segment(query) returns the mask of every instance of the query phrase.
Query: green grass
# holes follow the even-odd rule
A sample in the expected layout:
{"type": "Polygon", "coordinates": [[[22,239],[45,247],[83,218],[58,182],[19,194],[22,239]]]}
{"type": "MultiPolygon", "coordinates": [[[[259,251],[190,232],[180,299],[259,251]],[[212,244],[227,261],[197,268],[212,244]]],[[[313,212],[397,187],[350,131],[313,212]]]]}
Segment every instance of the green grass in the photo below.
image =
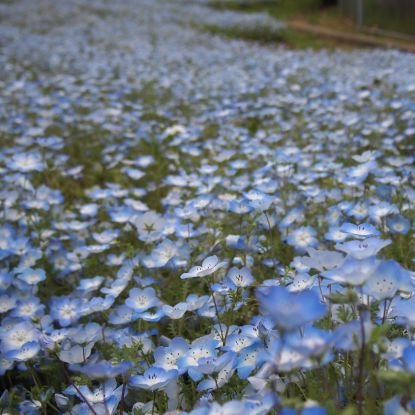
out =
{"type": "Polygon", "coordinates": [[[218,9],[251,12],[255,12],[264,11],[275,17],[282,19],[292,18],[300,13],[312,12],[318,10],[321,5],[321,0],[273,0],[275,1],[268,0],[250,1],[238,0],[233,1],[227,0],[213,0],[209,3],[211,7],[218,9]]]}
{"type": "Polygon", "coordinates": [[[212,25],[196,25],[198,29],[214,35],[221,36],[232,39],[238,39],[256,42],[263,44],[274,45],[284,45],[290,48],[299,49],[306,49],[310,48],[316,50],[324,48],[332,49],[333,48],[338,47],[339,43],[332,40],[320,38],[311,34],[306,34],[296,30],[289,28],[274,30],[265,26],[261,27],[253,27],[249,28],[237,27],[238,26],[225,28],[220,26],[212,25]]]}
{"type": "MultiPolygon", "coordinates": [[[[209,2],[209,6],[218,10],[231,10],[250,13],[259,12],[264,12],[277,19],[286,20],[300,18],[311,23],[339,30],[356,31],[356,24],[350,16],[341,15],[337,7],[324,7],[324,0],[213,0],[209,2]]],[[[364,0],[364,26],[368,28],[374,28],[406,34],[415,35],[415,17],[413,13],[405,14],[400,10],[380,8],[375,0],[364,0]]],[[[339,46],[348,46],[343,42],[332,40],[322,39],[315,36],[298,32],[291,29],[282,34],[284,39],[282,41],[292,48],[315,48],[339,46]]],[[[258,33],[260,41],[268,37],[258,33]]],[[[249,41],[253,37],[253,33],[248,33],[249,41]]]]}
{"type": "MultiPolygon", "coordinates": [[[[224,28],[213,25],[200,25],[204,30],[216,35],[221,35],[230,38],[236,38],[251,41],[255,41],[266,44],[283,44],[290,48],[301,49],[315,49],[343,47],[350,48],[349,44],[332,39],[322,38],[310,33],[304,33],[291,28],[287,28],[276,31],[268,27],[262,27],[248,28],[236,27],[224,28]]],[[[267,0],[251,1],[237,0],[233,1],[227,0],[212,0],[209,4],[210,7],[219,10],[230,10],[249,13],[264,12],[277,19],[282,20],[287,20],[304,16],[315,21],[322,9],[322,0],[300,0],[296,1],[284,0],[277,1],[267,0]]],[[[331,9],[324,8],[325,13],[331,9]]]]}
{"type": "Polygon", "coordinates": [[[364,26],[370,26],[385,30],[394,31],[408,34],[415,35],[415,11],[406,13],[398,8],[393,8],[383,9],[378,6],[376,0],[364,0],[364,26]]]}

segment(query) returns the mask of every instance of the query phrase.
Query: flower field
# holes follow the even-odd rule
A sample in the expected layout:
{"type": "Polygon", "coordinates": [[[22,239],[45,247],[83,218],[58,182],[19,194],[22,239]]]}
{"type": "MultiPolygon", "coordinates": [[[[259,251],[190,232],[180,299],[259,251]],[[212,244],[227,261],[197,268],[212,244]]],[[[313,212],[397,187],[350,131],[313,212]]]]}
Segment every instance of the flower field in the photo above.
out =
{"type": "Polygon", "coordinates": [[[246,14],[208,9],[203,1],[167,0],[11,0],[0,2],[0,414],[48,414],[97,415],[127,414],[260,415],[402,415],[415,413],[415,56],[394,50],[297,50],[216,36],[199,27],[245,30],[262,25],[275,34],[285,26],[263,14],[246,14]]]}

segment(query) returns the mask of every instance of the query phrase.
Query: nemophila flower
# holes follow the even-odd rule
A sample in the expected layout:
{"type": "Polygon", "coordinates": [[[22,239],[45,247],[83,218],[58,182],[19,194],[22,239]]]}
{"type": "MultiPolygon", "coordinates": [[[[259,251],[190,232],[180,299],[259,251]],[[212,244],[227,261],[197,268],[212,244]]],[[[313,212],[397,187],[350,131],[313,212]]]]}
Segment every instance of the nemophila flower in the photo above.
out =
{"type": "Polygon", "coordinates": [[[19,256],[22,256],[28,253],[30,249],[32,249],[29,238],[23,237],[16,237],[7,241],[7,250],[10,251],[9,253],[19,256]]]}
{"type": "MultiPolygon", "coordinates": [[[[308,326],[300,333],[296,331],[286,334],[284,338],[284,343],[290,346],[305,355],[314,357],[321,356],[329,351],[331,346],[330,342],[332,338],[332,333],[328,331],[316,327],[308,326]]],[[[329,353],[325,358],[324,362],[327,363],[332,357],[329,353]]]]}
{"type": "Polygon", "coordinates": [[[269,315],[275,322],[277,326],[284,330],[293,330],[313,321],[317,320],[323,317],[327,311],[326,307],[320,300],[317,294],[313,291],[304,291],[297,293],[292,293],[286,288],[279,286],[273,286],[271,287],[261,287],[257,289],[256,294],[258,300],[262,311],[265,315],[269,315]]]}
{"type": "Polygon", "coordinates": [[[324,238],[329,241],[336,242],[342,242],[346,240],[347,236],[347,234],[343,233],[340,229],[340,227],[336,227],[330,227],[328,231],[328,232],[325,233],[324,238]]]}
{"type": "MultiPolygon", "coordinates": [[[[198,391],[213,390],[220,388],[226,384],[230,380],[233,375],[235,371],[235,364],[236,360],[234,355],[227,355],[226,359],[221,360],[219,358],[218,362],[223,363],[227,361],[230,356],[230,360],[226,364],[216,375],[210,376],[206,379],[203,380],[198,384],[197,389],[198,391]]],[[[209,358],[203,358],[201,362],[207,362],[209,358]]],[[[207,366],[205,364],[202,368],[207,366]]]]}
{"type": "Polygon", "coordinates": [[[143,214],[134,216],[131,221],[137,230],[139,239],[145,242],[154,242],[162,238],[165,225],[165,220],[159,215],[156,212],[150,211],[143,214]]]}
{"type": "Polygon", "coordinates": [[[108,254],[107,256],[107,260],[105,264],[108,266],[119,266],[123,263],[125,258],[125,254],[123,253],[122,253],[118,255],[112,254],[108,254]]]}
{"type": "MultiPolygon", "coordinates": [[[[30,319],[35,320],[40,318],[44,314],[45,305],[41,304],[40,299],[34,296],[29,298],[19,299],[19,300],[16,306],[10,314],[10,316],[25,319],[30,319]]],[[[2,308],[0,304],[0,309],[2,308]]],[[[1,305],[1,299],[0,300],[1,305]]]]}
{"type": "Polygon", "coordinates": [[[235,367],[239,378],[243,379],[247,379],[256,368],[263,362],[264,352],[263,346],[259,344],[254,344],[249,347],[242,349],[238,355],[235,367]]]}
{"type": "Polygon", "coordinates": [[[360,260],[377,255],[378,252],[385,247],[391,244],[392,240],[384,240],[373,237],[374,238],[369,238],[362,241],[358,240],[355,240],[338,244],[335,246],[337,250],[344,252],[349,255],[355,258],[360,260]]]}
{"type": "Polygon", "coordinates": [[[150,310],[137,314],[137,318],[149,322],[157,322],[161,320],[165,315],[163,309],[159,308],[154,310],[150,310]]]}
{"type": "Polygon", "coordinates": [[[252,346],[255,343],[259,341],[258,337],[245,334],[237,333],[232,333],[227,337],[225,345],[221,349],[228,351],[239,352],[245,348],[252,346]]]}
{"type": "MultiPolygon", "coordinates": [[[[122,394],[122,385],[119,387],[114,379],[108,379],[103,383],[91,390],[87,385],[77,385],[77,389],[72,385],[66,388],[63,392],[66,395],[79,397],[78,398],[82,401],[86,400],[96,410],[98,414],[112,414],[117,406],[122,394]]],[[[84,403],[80,405],[77,405],[79,413],[84,414],[90,413],[89,407],[84,403]]],[[[73,413],[78,413],[75,408],[72,408],[72,411],[76,411],[73,413]]]]}
{"type": "Polygon", "coordinates": [[[210,375],[214,373],[220,372],[222,370],[227,366],[229,367],[233,367],[237,355],[233,352],[226,352],[219,356],[209,357],[199,359],[198,364],[198,370],[202,373],[206,375],[210,375]]]}
{"type": "Polygon", "coordinates": [[[312,269],[320,271],[333,268],[339,265],[343,261],[344,257],[343,255],[335,251],[319,250],[310,247],[307,250],[308,256],[301,257],[300,260],[303,264],[312,269]]]}
{"type": "Polygon", "coordinates": [[[130,289],[129,296],[124,303],[133,310],[139,313],[146,311],[150,308],[157,306],[161,302],[156,295],[154,288],[148,287],[143,289],[137,288],[130,289]]]}
{"type": "Polygon", "coordinates": [[[182,318],[184,314],[188,311],[188,307],[187,303],[183,302],[179,303],[175,304],[177,305],[171,306],[166,304],[162,306],[162,310],[165,316],[169,317],[171,319],[178,319],[182,318]]]}
{"type": "Polygon", "coordinates": [[[222,405],[216,402],[212,402],[210,406],[196,409],[189,414],[193,415],[233,415],[248,414],[246,406],[244,402],[235,400],[231,400],[223,404],[222,405]]]}
{"type": "Polygon", "coordinates": [[[189,294],[186,299],[186,302],[188,306],[188,311],[194,311],[199,309],[205,305],[208,301],[209,300],[209,296],[205,295],[203,296],[199,296],[195,294],[189,294]]]}
{"type": "Polygon", "coordinates": [[[16,306],[17,300],[16,298],[7,294],[4,294],[0,295],[0,313],[2,314],[7,312],[11,310],[16,306]]]}
{"type": "Polygon", "coordinates": [[[407,402],[404,396],[399,395],[387,400],[384,404],[383,411],[383,415],[411,415],[411,414],[415,408],[415,401],[411,400],[407,402]]]}
{"type": "Polygon", "coordinates": [[[151,155],[144,155],[137,157],[135,160],[136,165],[139,167],[144,168],[148,167],[154,163],[155,161],[154,157],[151,155]]]}
{"type": "Polygon", "coordinates": [[[88,301],[83,304],[82,313],[83,317],[93,313],[105,311],[109,309],[115,301],[115,297],[112,295],[107,295],[104,297],[94,297],[92,298],[88,301]]]}
{"type": "Polygon", "coordinates": [[[363,342],[368,342],[372,333],[374,326],[367,314],[364,314],[363,319],[363,326],[361,320],[353,320],[347,323],[337,326],[333,331],[331,342],[331,345],[336,349],[340,351],[353,351],[357,350],[361,347],[363,342]]]}
{"type": "Polygon", "coordinates": [[[91,292],[96,290],[101,286],[105,279],[105,277],[100,276],[96,276],[96,277],[80,279],[79,284],[77,288],[80,291],[87,292],[91,292]]]}
{"type": "Polygon", "coordinates": [[[43,210],[45,211],[49,209],[49,204],[47,200],[41,199],[43,200],[37,199],[33,199],[31,200],[23,201],[21,204],[22,207],[28,210],[43,210]]]}
{"type": "Polygon", "coordinates": [[[217,340],[210,338],[203,338],[203,337],[195,340],[190,346],[186,353],[176,361],[179,368],[179,373],[182,374],[187,371],[189,375],[194,381],[198,381],[202,378],[202,374],[198,369],[198,363],[199,359],[204,358],[213,357],[217,355],[217,351],[216,349],[219,343],[217,340]]]}
{"type": "Polygon", "coordinates": [[[89,217],[94,217],[97,213],[99,209],[99,205],[95,203],[90,203],[86,204],[82,204],[84,205],[80,206],[79,211],[82,216],[89,217]]]}
{"type": "Polygon", "coordinates": [[[372,225],[368,223],[365,223],[357,225],[350,223],[343,223],[340,228],[340,231],[350,236],[354,237],[358,239],[365,239],[370,237],[374,237],[380,235],[380,232],[372,225]]]}
{"type": "Polygon", "coordinates": [[[40,350],[40,344],[36,339],[35,341],[28,342],[22,345],[19,349],[15,349],[5,353],[5,356],[7,359],[19,361],[26,361],[34,358],[38,354],[40,350]]]}
{"type": "Polygon", "coordinates": [[[1,269],[0,272],[0,291],[4,291],[12,284],[13,278],[12,274],[6,269],[1,269]]]}
{"type": "Polygon", "coordinates": [[[359,260],[352,257],[347,257],[341,265],[333,269],[320,273],[323,277],[335,282],[346,284],[359,286],[365,283],[372,276],[379,264],[379,262],[374,256],[359,260]]]}
{"type": "Polygon", "coordinates": [[[97,242],[101,244],[109,244],[114,242],[118,237],[120,232],[117,230],[113,229],[109,229],[100,233],[94,232],[93,231],[92,235],[96,242],[97,242]]]}
{"type": "Polygon", "coordinates": [[[145,176],[145,172],[144,172],[141,170],[135,168],[125,167],[120,170],[132,179],[137,180],[138,180],[145,176]]]}
{"type": "Polygon", "coordinates": [[[14,360],[10,359],[6,359],[4,356],[4,354],[0,355],[0,376],[3,376],[7,371],[12,369],[14,365],[14,360]]]}
{"type": "Polygon", "coordinates": [[[237,250],[243,250],[245,247],[245,239],[243,236],[239,235],[228,235],[225,239],[226,246],[229,248],[237,250]]]}
{"type": "Polygon", "coordinates": [[[386,222],[389,230],[394,233],[403,234],[407,234],[409,231],[411,227],[410,221],[406,218],[400,215],[397,215],[387,219],[386,222]]]}
{"type": "Polygon", "coordinates": [[[366,282],[363,287],[363,292],[378,300],[389,299],[393,298],[398,291],[412,292],[415,286],[411,278],[411,273],[402,267],[394,260],[381,260],[378,264],[372,276],[366,282]]]}
{"type": "Polygon", "coordinates": [[[46,168],[46,164],[44,162],[40,153],[36,152],[24,152],[18,153],[13,155],[7,162],[7,167],[13,170],[25,173],[36,171],[42,171],[46,168]]]}
{"type": "Polygon", "coordinates": [[[0,333],[1,349],[3,353],[11,351],[17,351],[21,349],[25,344],[31,343],[38,340],[39,336],[39,332],[33,325],[33,324],[26,320],[22,321],[19,321],[15,323],[10,323],[9,327],[4,324],[0,327],[0,333]]]}
{"type": "Polygon", "coordinates": [[[108,287],[101,287],[100,292],[109,296],[114,296],[112,297],[117,298],[128,285],[130,280],[130,278],[116,278],[116,279],[112,281],[111,285],[108,287]]]}
{"type": "Polygon", "coordinates": [[[252,205],[248,200],[244,199],[234,199],[236,200],[231,200],[228,205],[228,210],[236,214],[243,215],[247,214],[253,210],[253,206],[252,205]]]}
{"type": "Polygon", "coordinates": [[[250,270],[246,267],[239,269],[235,267],[232,267],[226,276],[226,283],[229,287],[233,289],[240,288],[244,288],[253,284],[254,278],[251,274],[250,270]]]}
{"type": "Polygon", "coordinates": [[[294,223],[296,222],[300,222],[304,217],[304,208],[303,206],[299,206],[291,209],[286,215],[280,222],[279,225],[280,230],[284,230],[289,227],[294,223]]]}
{"type": "Polygon", "coordinates": [[[318,244],[318,240],[315,237],[317,232],[313,228],[309,227],[301,227],[289,233],[287,239],[287,243],[293,247],[299,252],[305,252],[307,248],[316,246],[318,244]]]}
{"type": "Polygon", "coordinates": [[[388,361],[389,366],[393,365],[397,359],[402,359],[404,351],[407,347],[411,346],[411,342],[408,338],[398,337],[392,340],[386,340],[384,344],[386,350],[384,354],[385,358],[389,360],[388,361]]]}
{"type": "Polygon", "coordinates": [[[181,337],[176,337],[170,341],[169,346],[161,346],[155,349],[153,354],[155,362],[154,361],[154,366],[160,367],[166,370],[174,369],[178,370],[177,360],[188,352],[189,346],[185,339],[181,337]]]}
{"type": "Polygon", "coordinates": [[[166,239],[158,245],[153,250],[150,255],[143,258],[142,261],[143,265],[148,268],[160,268],[166,266],[172,260],[177,257],[181,257],[184,258],[188,257],[188,250],[186,246],[178,242],[174,242],[168,239],[166,239]]]}
{"type": "Polygon", "coordinates": [[[269,209],[274,200],[274,198],[258,190],[253,189],[248,192],[244,193],[244,197],[248,200],[250,205],[255,211],[262,212],[269,209]]]}
{"type": "Polygon", "coordinates": [[[143,375],[130,376],[129,385],[134,388],[144,389],[145,390],[154,391],[159,390],[165,388],[168,384],[170,382],[178,377],[178,371],[173,369],[168,371],[162,368],[153,366],[146,370],[143,375]]]}
{"type": "Polygon", "coordinates": [[[137,313],[129,307],[125,305],[120,305],[114,308],[113,308],[108,318],[108,322],[113,325],[122,325],[130,323],[135,321],[138,317],[138,313],[137,313]]]}
{"type": "Polygon", "coordinates": [[[75,322],[81,317],[82,308],[82,304],[81,300],[67,296],[63,296],[59,297],[52,297],[49,305],[51,317],[55,320],[57,320],[62,327],[66,327],[75,322]]]}
{"type": "Polygon", "coordinates": [[[44,270],[42,269],[36,269],[28,268],[24,270],[22,271],[24,272],[19,273],[17,277],[18,278],[26,283],[30,285],[34,285],[46,279],[46,275],[44,270]]]}
{"type": "Polygon", "coordinates": [[[368,203],[366,201],[362,202],[360,201],[356,203],[353,203],[349,202],[350,204],[346,206],[345,207],[344,211],[347,216],[352,218],[358,221],[362,221],[366,219],[368,217],[369,211],[368,203]]]}
{"type": "Polygon", "coordinates": [[[80,345],[72,342],[69,340],[64,340],[62,344],[61,349],[58,354],[59,359],[64,362],[69,364],[73,364],[85,362],[91,354],[95,341],[92,341],[88,343],[80,345]]]}
{"type": "Polygon", "coordinates": [[[175,211],[175,215],[179,218],[188,221],[196,222],[199,221],[200,217],[198,210],[195,206],[189,203],[187,203],[183,208],[181,207],[176,207],[175,211]]]}
{"type": "MultiPolygon", "coordinates": [[[[18,267],[14,269],[15,274],[25,270],[26,268],[30,268],[35,266],[36,262],[43,256],[42,250],[38,248],[32,248],[27,251],[25,255],[21,256],[19,262],[18,267]]],[[[46,236],[46,232],[43,232],[43,236],[46,236]]]]}
{"type": "Polygon", "coordinates": [[[266,349],[266,355],[268,356],[263,358],[267,361],[271,363],[276,367],[278,371],[284,372],[288,372],[294,369],[299,368],[308,368],[312,367],[312,363],[310,359],[308,354],[304,353],[300,350],[297,349],[297,348],[287,344],[281,339],[275,339],[268,345],[266,349]]]}
{"type": "Polygon", "coordinates": [[[300,273],[295,276],[290,285],[287,286],[287,289],[291,292],[297,292],[309,289],[314,286],[314,284],[316,280],[315,278],[306,273],[300,273]]]}
{"type": "Polygon", "coordinates": [[[112,207],[108,208],[108,213],[110,217],[113,222],[123,224],[128,222],[133,219],[137,212],[131,207],[127,206],[120,206],[116,207],[112,207]]]}
{"type": "Polygon", "coordinates": [[[39,414],[41,409],[42,409],[42,403],[38,400],[33,400],[35,399],[31,400],[24,400],[22,401],[17,405],[18,413],[24,415],[35,415],[39,414]]]}
{"type": "Polygon", "coordinates": [[[100,324],[92,322],[94,323],[89,323],[84,325],[80,325],[69,329],[67,333],[67,337],[73,342],[79,344],[85,344],[90,342],[94,342],[98,341],[102,339],[102,328],[100,324]]]}
{"type": "Polygon", "coordinates": [[[415,374],[415,346],[409,345],[411,346],[406,347],[403,352],[402,359],[405,369],[410,372],[410,373],[415,374]]]}
{"type": "Polygon", "coordinates": [[[207,276],[212,274],[218,270],[227,266],[228,262],[227,260],[221,261],[220,262],[219,258],[215,255],[206,258],[202,263],[202,265],[193,267],[191,269],[188,273],[183,273],[180,278],[182,279],[195,278],[207,276]]]}
{"type": "Polygon", "coordinates": [[[369,214],[371,219],[377,223],[381,222],[383,218],[391,214],[396,214],[400,211],[399,210],[396,205],[391,204],[387,202],[381,202],[371,206],[369,209],[369,214]]]}
{"type": "Polygon", "coordinates": [[[119,375],[124,374],[133,366],[131,362],[127,361],[123,361],[117,364],[114,364],[109,361],[103,360],[98,362],[88,362],[82,366],[78,364],[73,364],[69,366],[71,371],[79,372],[91,379],[114,378],[119,375]]]}
{"type": "Polygon", "coordinates": [[[389,312],[388,317],[395,318],[396,323],[399,324],[407,325],[407,324],[412,326],[415,325],[415,298],[413,295],[410,299],[406,299],[399,297],[395,297],[391,303],[389,312]]]}

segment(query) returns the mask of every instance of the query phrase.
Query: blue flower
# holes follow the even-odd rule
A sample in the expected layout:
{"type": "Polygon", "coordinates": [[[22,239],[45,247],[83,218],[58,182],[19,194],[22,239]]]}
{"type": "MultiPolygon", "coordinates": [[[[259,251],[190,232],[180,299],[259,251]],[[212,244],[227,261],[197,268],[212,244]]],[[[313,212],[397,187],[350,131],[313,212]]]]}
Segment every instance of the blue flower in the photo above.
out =
{"type": "Polygon", "coordinates": [[[181,279],[185,279],[202,277],[207,276],[212,274],[218,270],[227,266],[228,261],[220,261],[218,257],[214,255],[206,258],[203,262],[201,266],[196,266],[191,268],[191,270],[187,273],[183,273],[180,277],[181,279]]]}
{"type": "Polygon", "coordinates": [[[156,295],[155,291],[152,287],[148,287],[143,289],[139,288],[135,288],[131,289],[129,293],[129,297],[126,299],[125,304],[133,310],[139,313],[146,311],[150,308],[157,306],[160,302],[156,295]]]}
{"type": "Polygon", "coordinates": [[[360,240],[355,240],[347,242],[341,243],[336,244],[336,249],[345,253],[357,259],[364,259],[369,257],[374,256],[382,249],[390,244],[391,244],[391,240],[384,240],[373,237],[374,238],[369,238],[362,241],[360,240]]]}
{"type": "Polygon", "coordinates": [[[41,153],[36,152],[24,152],[18,153],[13,155],[7,162],[7,167],[12,170],[19,171],[25,173],[36,171],[43,171],[46,167],[46,163],[42,159],[41,153]]]}
{"type": "Polygon", "coordinates": [[[62,327],[66,327],[73,323],[75,323],[81,316],[82,307],[81,300],[67,296],[63,296],[59,297],[52,297],[50,301],[50,314],[53,319],[58,321],[62,327]]]}
{"type": "Polygon", "coordinates": [[[260,287],[256,293],[261,309],[263,313],[270,316],[275,322],[278,327],[284,330],[292,330],[324,317],[327,311],[326,307],[320,300],[319,296],[313,291],[304,291],[297,293],[292,293],[286,288],[279,286],[271,287],[260,287]]]}
{"type": "Polygon", "coordinates": [[[6,352],[19,350],[26,344],[31,344],[39,339],[39,332],[29,321],[25,320],[23,321],[19,321],[10,327],[6,329],[4,326],[0,327],[0,336],[1,346],[2,352],[6,352]]]}
{"type": "Polygon", "coordinates": [[[153,354],[155,359],[154,366],[160,367],[166,370],[174,369],[178,370],[178,366],[177,361],[186,354],[189,349],[189,346],[185,339],[181,337],[177,337],[172,339],[168,346],[161,346],[155,349],[153,354]]]}
{"type": "Polygon", "coordinates": [[[232,267],[226,276],[226,282],[229,287],[233,289],[240,288],[244,288],[253,284],[254,278],[251,274],[250,270],[246,267],[239,269],[235,267],[232,267]]]}
{"type": "Polygon", "coordinates": [[[401,291],[412,292],[415,287],[411,279],[411,273],[402,267],[394,260],[385,260],[379,261],[378,265],[372,276],[368,279],[363,287],[363,292],[368,295],[369,295],[378,300],[389,299],[393,298],[397,291],[401,291]]]}
{"type": "Polygon", "coordinates": [[[243,349],[240,353],[237,360],[236,364],[236,368],[238,375],[241,379],[245,379],[263,362],[264,350],[262,346],[258,344],[254,344],[249,347],[243,349]]]}
{"type": "Polygon", "coordinates": [[[345,223],[340,226],[340,231],[346,234],[354,237],[358,239],[365,239],[370,237],[379,236],[380,232],[372,225],[368,223],[365,223],[357,225],[350,223],[345,223]]]}
{"type": "Polygon", "coordinates": [[[42,269],[37,269],[27,268],[21,272],[17,277],[21,280],[30,285],[35,285],[42,281],[46,280],[46,275],[44,270],[42,269]]]}
{"type": "Polygon", "coordinates": [[[318,240],[314,237],[316,236],[316,232],[313,228],[306,226],[308,227],[301,227],[289,233],[287,239],[287,243],[295,248],[299,252],[305,252],[308,247],[314,247],[318,244],[318,240]]]}
{"type": "Polygon", "coordinates": [[[32,359],[38,354],[40,350],[40,346],[38,341],[34,340],[36,341],[31,341],[24,344],[18,349],[15,349],[5,353],[5,357],[8,359],[19,361],[24,361],[32,359]]]}
{"type": "Polygon", "coordinates": [[[411,227],[410,221],[406,218],[400,215],[397,215],[387,219],[386,223],[390,231],[394,233],[403,234],[407,234],[409,231],[411,227]]]}
{"type": "Polygon", "coordinates": [[[117,364],[114,364],[109,361],[102,360],[96,363],[92,362],[86,364],[82,366],[78,364],[73,364],[69,366],[70,370],[79,372],[83,374],[92,379],[110,378],[114,378],[119,375],[124,374],[133,366],[131,362],[127,361],[123,361],[117,364]]]}
{"type": "Polygon", "coordinates": [[[220,342],[214,339],[200,338],[194,341],[189,348],[184,356],[180,357],[177,361],[177,364],[179,368],[179,373],[182,374],[188,371],[189,376],[195,381],[199,381],[202,377],[202,373],[198,369],[199,359],[204,358],[213,357],[217,355],[217,351],[216,349],[219,343],[220,342]]]}
{"type": "Polygon", "coordinates": [[[129,383],[132,388],[138,388],[146,390],[153,391],[159,390],[165,388],[170,382],[178,377],[178,371],[173,369],[168,371],[162,368],[153,366],[146,370],[143,375],[131,376],[129,383]]]}

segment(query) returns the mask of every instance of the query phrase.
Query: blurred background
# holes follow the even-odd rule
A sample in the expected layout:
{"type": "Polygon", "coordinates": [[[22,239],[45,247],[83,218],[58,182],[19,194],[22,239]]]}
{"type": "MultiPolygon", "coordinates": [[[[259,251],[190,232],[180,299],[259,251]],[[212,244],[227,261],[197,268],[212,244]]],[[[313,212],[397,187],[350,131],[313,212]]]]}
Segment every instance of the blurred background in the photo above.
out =
{"type": "MultiPolygon", "coordinates": [[[[316,30],[319,28],[352,35],[372,36],[375,41],[384,42],[388,44],[389,40],[397,39],[415,45],[415,0],[211,0],[207,2],[215,8],[230,9],[248,12],[265,12],[275,18],[283,20],[296,29],[301,28],[300,24],[313,25],[316,30]]],[[[314,34],[319,33],[315,30],[314,34]]],[[[369,36],[366,40],[370,40],[369,36]]]]}

